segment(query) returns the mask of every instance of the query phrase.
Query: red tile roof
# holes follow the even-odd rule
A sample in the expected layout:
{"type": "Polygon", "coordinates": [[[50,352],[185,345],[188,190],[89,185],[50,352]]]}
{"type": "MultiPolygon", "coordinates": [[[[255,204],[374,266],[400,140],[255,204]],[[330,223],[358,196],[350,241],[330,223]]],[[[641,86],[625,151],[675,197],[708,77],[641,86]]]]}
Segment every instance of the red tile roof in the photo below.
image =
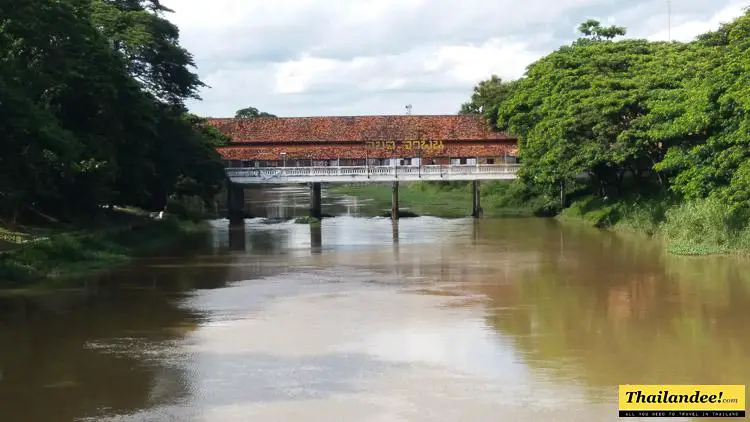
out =
{"type": "MultiPolygon", "coordinates": [[[[310,159],[365,158],[413,157],[417,156],[414,150],[407,151],[400,147],[392,151],[366,148],[365,145],[339,142],[335,144],[317,145],[313,148],[303,145],[277,145],[273,146],[265,145],[228,146],[218,148],[218,152],[227,160],[281,160],[282,153],[286,154],[286,159],[310,159]]],[[[431,157],[490,157],[517,156],[517,147],[513,141],[486,143],[485,142],[453,142],[445,144],[445,148],[440,151],[428,152],[420,152],[420,156],[424,158],[431,157]]]]}
{"type": "Polygon", "coordinates": [[[232,138],[232,143],[245,143],[268,142],[280,143],[297,142],[356,142],[382,140],[427,140],[462,141],[516,140],[514,137],[502,132],[492,131],[481,115],[392,115],[390,116],[351,116],[299,117],[235,119],[231,118],[208,118],[208,124],[215,126],[223,133],[232,138]]]}

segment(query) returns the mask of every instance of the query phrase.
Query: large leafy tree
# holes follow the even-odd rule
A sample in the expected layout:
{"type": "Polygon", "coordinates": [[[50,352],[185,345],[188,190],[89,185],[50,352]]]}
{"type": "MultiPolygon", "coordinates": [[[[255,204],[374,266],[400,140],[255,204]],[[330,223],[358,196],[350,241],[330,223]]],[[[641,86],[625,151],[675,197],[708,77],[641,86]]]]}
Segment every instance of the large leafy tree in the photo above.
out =
{"type": "Polygon", "coordinates": [[[492,75],[488,80],[482,81],[476,86],[475,86],[470,100],[462,105],[459,114],[483,114],[487,120],[494,125],[497,119],[497,114],[498,108],[502,102],[509,98],[516,83],[512,81],[504,81],[496,75],[492,75]]]}
{"type": "Polygon", "coordinates": [[[688,198],[719,197],[735,207],[747,208],[750,200],[750,71],[750,9],[732,23],[723,25],[719,30],[701,36],[692,46],[700,53],[703,71],[687,85],[682,98],[684,102],[676,111],[670,124],[655,128],[656,135],[674,141],[666,157],[656,168],[674,173],[673,189],[688,198]]]}
{"type": "Polygon", "coordinates": [[[53,2],[19,1],[0,3],[0,137],[0,217],[15,218],[27,212],[67,217],[93,212],[102,204],[140,205],[149,208],[163,208],[168,196],[177,194],[210,197],[223,179],[219,157],[214,148],[222,139],[185,115],[183,100],[197,97],[197,90],[204,85],[190,69],[193,63],[190,54],[179,46],[177,29],[162,16],[169,11],[156,1],[118,0],[62,0],[53,2]]]}
{"type": "Polygon", "coordinates": [[[199,98],[197,91],[206,85],[189,69],[195,64],[192,55],[179,44],[179,29],[162,16],[171,11],[156,0],[93,0],[92,22],[109,41],[115,51],[125,60],[128,72],[138,81],[145,90],[160,99],[171,104],[181,104],[185,98],[199,98]]]}
{"type": "Polygon", "coordinates": [[[254,118],[259,117],[277,117],[277,116],[269,113],[260,111],[254,107],[243,108],[238,110],[235,114],[235,118],[244,119],[254,118]]]}
{"type": "Polygon", "coordinates": [[[582,36],[570,45],[564,46],[530,65],[522,78],[508,85],[496,76],[477,85],[470,101],[461,107],[464,113],[497,113],[497,129],[510,131],[519,136],[520,153],[524,166],[519,173],[523,184],[557,189],[559,184],[586,175],[585,186],[607,196],[623,193],[626,189],[652,194],[647,188],[660,185],[662,194],[668,188],[687,199],[716,197],[745,216],[750,209],[750,73],[750,8],[739,18],[688,43],[649,42],[645,40],[614,40],[627,32],[619,26],[603,27],[598,21],[589,20],[578,26],[582,36]]]}
{"type": "Polygon", "coordinates": [[[581,28],[584,36],[569,46],[565,46],[529,66],[526,76],[520,80],[511,97],[498,105],[498,126],[515,133],[519,136],[521,158],[525,164],[519,175],[527,182],[553,187],[582,175],[590,176],[589,183],[603,195],[616,195],[622,192],[626,174],[631,174],[639,184],[647,177],[654,177],[652,170],[654,164],[661,160],[664,145],[649,135],[649,129],[657,118],[651,115],[653,109],[666,99],[673,98],[680,90],[684,79],[695,72],[695,66],[691,64],[689,48],[681,44],[653,43],[642,40],[612,41],[612,37],[625,33],[620,27],[601,28],[596,21],[587,21],[581,28]]]}

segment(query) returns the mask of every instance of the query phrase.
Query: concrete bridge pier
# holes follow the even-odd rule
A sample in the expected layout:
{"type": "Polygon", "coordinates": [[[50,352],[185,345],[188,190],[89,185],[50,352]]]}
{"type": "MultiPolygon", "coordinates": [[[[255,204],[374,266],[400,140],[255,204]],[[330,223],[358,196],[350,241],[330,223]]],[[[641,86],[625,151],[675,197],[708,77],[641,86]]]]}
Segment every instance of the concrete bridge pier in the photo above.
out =
{"type": "Polygon", "coordinates": [[[244,190],[244,186],[237,183],[232,183],[231,181],[227,183],[227,203],[228,215],[230,222],[242,221],[244,218],[244,207],[245,203],[244,190]]]}
{"type": "Polygon", "coordinates": [[[392,184],[392,201],[391,214],[392,220],[399,220],[399,182],[395,180],[392,184]]]}
{"type": "Polygon", "coordinates": [[[481,198],[480,181],[475,179],[472,183],[472,217],[479,218],[483,216],[483,211],[481,205],[481,198]]]}
{"type": "Polygon", "coordinates": [[[309,211],[310,217],[316,218],[320,219],[322,217],[321,198],[321,184],[318,182],[314,182],[310,184],[310,207],[309,211]]]}

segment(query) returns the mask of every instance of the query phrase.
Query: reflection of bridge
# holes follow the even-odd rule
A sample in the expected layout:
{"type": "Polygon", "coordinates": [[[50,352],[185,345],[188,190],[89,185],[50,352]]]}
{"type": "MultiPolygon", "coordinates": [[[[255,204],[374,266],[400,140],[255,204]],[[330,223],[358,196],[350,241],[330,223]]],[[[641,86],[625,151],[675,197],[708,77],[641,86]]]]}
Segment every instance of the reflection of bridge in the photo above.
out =
{"type": "Polygon", "coordinates": [[[479,181],[513,179],[518,168],[515,138],[505,133],[492,131],[479,115],[436,115],[428,116],[381,116],[227,119],[208,119],[208,123],[231,138],[230,144],[217,149],[226,162],[229,183],[228,202],[230,217],[242,215],[244,200],[244,184],[310,183],[311,187],[311,216],[320,217],[320,182],[391,182],[393,187],[392,216],[398,219],[398,181],[473,181],[473,216],[481,216],[479,181]]]}

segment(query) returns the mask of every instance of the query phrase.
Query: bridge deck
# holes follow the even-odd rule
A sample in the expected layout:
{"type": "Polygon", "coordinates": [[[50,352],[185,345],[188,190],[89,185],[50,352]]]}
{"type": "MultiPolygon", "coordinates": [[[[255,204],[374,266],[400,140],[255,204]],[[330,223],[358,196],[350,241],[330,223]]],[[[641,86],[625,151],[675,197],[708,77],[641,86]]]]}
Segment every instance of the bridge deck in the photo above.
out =
{"type": "Polygon", "coordinates": [[[434,181],[443,180],[448,181],[471,180],[506,180],[515,179],[519,164],[501,164],[459,165],[389,166],[305,167],[234,168],[227,168],[226,172],[232,183],[247,184],[258,184],[273,183],[277,184],[322,182],[335,183],[407,181],[434,181]]]}

